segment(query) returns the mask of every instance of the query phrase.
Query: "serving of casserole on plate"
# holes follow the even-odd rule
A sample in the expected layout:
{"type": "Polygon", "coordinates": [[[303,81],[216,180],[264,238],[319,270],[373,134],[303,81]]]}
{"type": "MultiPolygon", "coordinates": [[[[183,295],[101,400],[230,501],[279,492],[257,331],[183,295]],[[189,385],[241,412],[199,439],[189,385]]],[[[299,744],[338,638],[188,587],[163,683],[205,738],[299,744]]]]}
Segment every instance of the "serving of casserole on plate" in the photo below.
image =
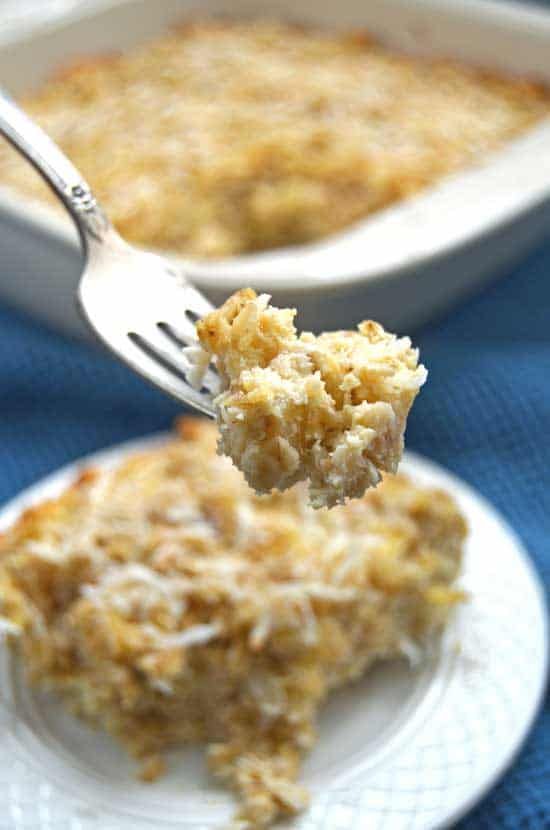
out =
{"type": "Polygon", "coordinates": [[[329,692],[361,676],[374,661],[421,651],[434,639],[463,593],[453,585],[459,571],[466,523],[450,497],[440,490],[417,488],[404,477],[390,478],[361,500],[320,512],[312,510],[300,485],[287,494],[256,498],[233,466],[215,453],[216,427],[204,421],[183,420],[178,441],[130,459],[113,473],[87,471],[57,500],[32,508],[0,542],[0,612],[19,634],[21,655],[31,681],[63,696],[72,710],[115,735],[142,762],[141,777],[153,780],[163,771],[162,750],[181,743],[206,742],[211,770],[236,789],[242,801],[241,826],[262,827],[281,815],[305,808],[308,794],[296,781],[301,759],[315,741],[317,711],[329,692]]]}
{"type": "Polygon", "coordinates": [[[82,821],[89,830],[174,826],[190,828],[225,826],[234,809],[229,798],[209,783],[193,751],[174,757],[173,747],[206,743],[209,769],[236,792],[240,802],[238,827],[262,828],[277,817],[296,813],[288,826],[310,830],[333,830],[355,821],[377,828],[389,819],[426,830],[457,816],[492,783],[525,735],[544,686],[546,647],[545,613],[539,588],[516,540],[489,507],[457,480],[417,458],[404,459],[405,475],[390,477],[360,500],[330,510],[312,511],[301,485],[284,494],[256,498],[228,460],[215,454],[215,427],[203,421],[182,420],[177,438],[119,449],[57,474],[0,514],[0,615],[14,652],[0,648],[0,717],[6,729],[0,741],[0,794],[11,815],[23,810],[32,827],[41,827],[44,815],[55,829],[82,821]],[[140,782],[102,731],[109,732],[139,761],[140,782]],[[65,707],[96,728],[94,733],[68,714],[65,707]],[[471,531],[465,543],[465,518],[471,531]],[[448,629],[441,647],[439,631],[448,629]]]}

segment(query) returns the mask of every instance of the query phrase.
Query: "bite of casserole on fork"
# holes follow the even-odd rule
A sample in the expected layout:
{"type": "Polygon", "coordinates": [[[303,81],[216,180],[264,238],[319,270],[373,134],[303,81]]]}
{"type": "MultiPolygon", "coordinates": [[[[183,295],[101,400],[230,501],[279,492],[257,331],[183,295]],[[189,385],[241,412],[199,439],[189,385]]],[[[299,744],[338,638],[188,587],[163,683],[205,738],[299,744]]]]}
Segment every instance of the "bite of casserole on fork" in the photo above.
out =
{"type": "Polygon", "coordinates": [[[362,321],[355,331],[333,331],[316,336],[308,331],[298,334],[294,324],[295,309],[278,309],[269,304],[270,297],[245,288],[235,293],[219,308],[196,323],[201,348],[213,358],[221,377],[222,391],[214,400],[220,434],[219,451],[229,456],[258,495],[276,489],[282,492],[301,480],[309,480],[309,496],[312,507],[329,507],[363,495],[366,489],[380,483],[382,471],[395,473],[402,454],[407,416],[417,393],[428,375],[409,339],[386,332],[380,324],[370,320],[362,321]]]}

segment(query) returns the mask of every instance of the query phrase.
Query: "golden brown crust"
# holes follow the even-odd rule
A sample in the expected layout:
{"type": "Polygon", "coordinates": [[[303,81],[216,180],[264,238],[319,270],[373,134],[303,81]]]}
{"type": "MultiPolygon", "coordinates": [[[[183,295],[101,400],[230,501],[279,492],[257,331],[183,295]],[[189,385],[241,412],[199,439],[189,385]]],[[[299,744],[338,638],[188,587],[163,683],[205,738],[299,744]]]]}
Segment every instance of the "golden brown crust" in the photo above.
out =
{"type": "Polygon", "coordinates": [[[196,417],[187,416],[178,418],[175,425],[178,436],[185,441],[192,441],[204,438],[205,430],[205,422],[204,418],[196,417]]]}

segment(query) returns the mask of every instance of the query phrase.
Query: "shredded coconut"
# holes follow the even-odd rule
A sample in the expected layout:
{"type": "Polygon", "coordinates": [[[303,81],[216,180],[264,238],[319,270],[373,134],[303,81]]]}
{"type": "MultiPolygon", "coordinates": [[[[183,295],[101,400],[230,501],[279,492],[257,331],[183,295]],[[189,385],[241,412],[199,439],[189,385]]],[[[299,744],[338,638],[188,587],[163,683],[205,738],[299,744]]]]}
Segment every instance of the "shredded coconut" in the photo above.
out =
{"type": "Polygon", "coordinates": [[[175,633],[166,634],[156,633],[155,636],[158,643],[167,648],[176,647],[188,647],[206,644],[211,640],[218,636],[221,630],[219,624],[197,624],[185,630],[175,633]]]}
{"type": "Polygon", "coordinates": [[[411,638],[403,637],[400,642],[400,647],[402,652],[408,660],[413,669],[421,664],[425,655],[425,650],[412,640],[411,638]]]}
{"type": "Polygon", "coordinates": [[[8,619],[0,616],[0,637],[6,634],[19,635],[21,632],[21,627],[8,619]]]}
{"type": "Polygon", "coordinates": [[[187,363],[186,377],[190,385],[198,391],[200,390],[203,384],[204,377],[210,362],[210,356],[201,346],[195,345],[187,346],[182,349],[182,354],[187,363]]]}

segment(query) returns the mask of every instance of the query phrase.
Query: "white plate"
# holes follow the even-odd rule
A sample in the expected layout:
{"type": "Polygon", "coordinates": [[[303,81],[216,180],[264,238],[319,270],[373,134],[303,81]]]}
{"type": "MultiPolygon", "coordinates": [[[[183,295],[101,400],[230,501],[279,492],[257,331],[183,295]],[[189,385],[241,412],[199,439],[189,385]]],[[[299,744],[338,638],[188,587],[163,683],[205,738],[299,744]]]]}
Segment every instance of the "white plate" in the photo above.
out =
{"type": "MultiPolygon", "coordinates": [[[[407,454],[402,468],[421,482],[446,488],[456,497],[469,522],[470,531],[462,583],[472,596],[448,630],[441,649],[422,668],[412,669],[401,661],[378,667],[359,683],[333,697],[321,716],[320,741],[305,763],[302,777],[312,792],[311,810],[284,826],[298,830],[426,830],[449,825],[471,808],[505,770],[525,737],[540,702],[546,676],[548,649],[547,617],[541,587],[521,543],[490,506],[462,482],[419,456],[407,454]]],[[[0,738],[0,829],[5,830],[154,830],[178,826],[182,830],[208,830],[225,825],[234,807],[231,797],[207,778],[199,749],[173,755],[168,776],[149,786],[134,780],[130,763],[114,742],[70,717],[55,700],[28,690],[6,648],[0,651],[0,726],[5,727],[0,738]]],[[[82,464],[113,464],[126,454],[159,441],[159,437],[120,446],[67,467],[23,493],[0,512],[0,529],[14,520],[24,506],[61,492],[82,464]]]]}

